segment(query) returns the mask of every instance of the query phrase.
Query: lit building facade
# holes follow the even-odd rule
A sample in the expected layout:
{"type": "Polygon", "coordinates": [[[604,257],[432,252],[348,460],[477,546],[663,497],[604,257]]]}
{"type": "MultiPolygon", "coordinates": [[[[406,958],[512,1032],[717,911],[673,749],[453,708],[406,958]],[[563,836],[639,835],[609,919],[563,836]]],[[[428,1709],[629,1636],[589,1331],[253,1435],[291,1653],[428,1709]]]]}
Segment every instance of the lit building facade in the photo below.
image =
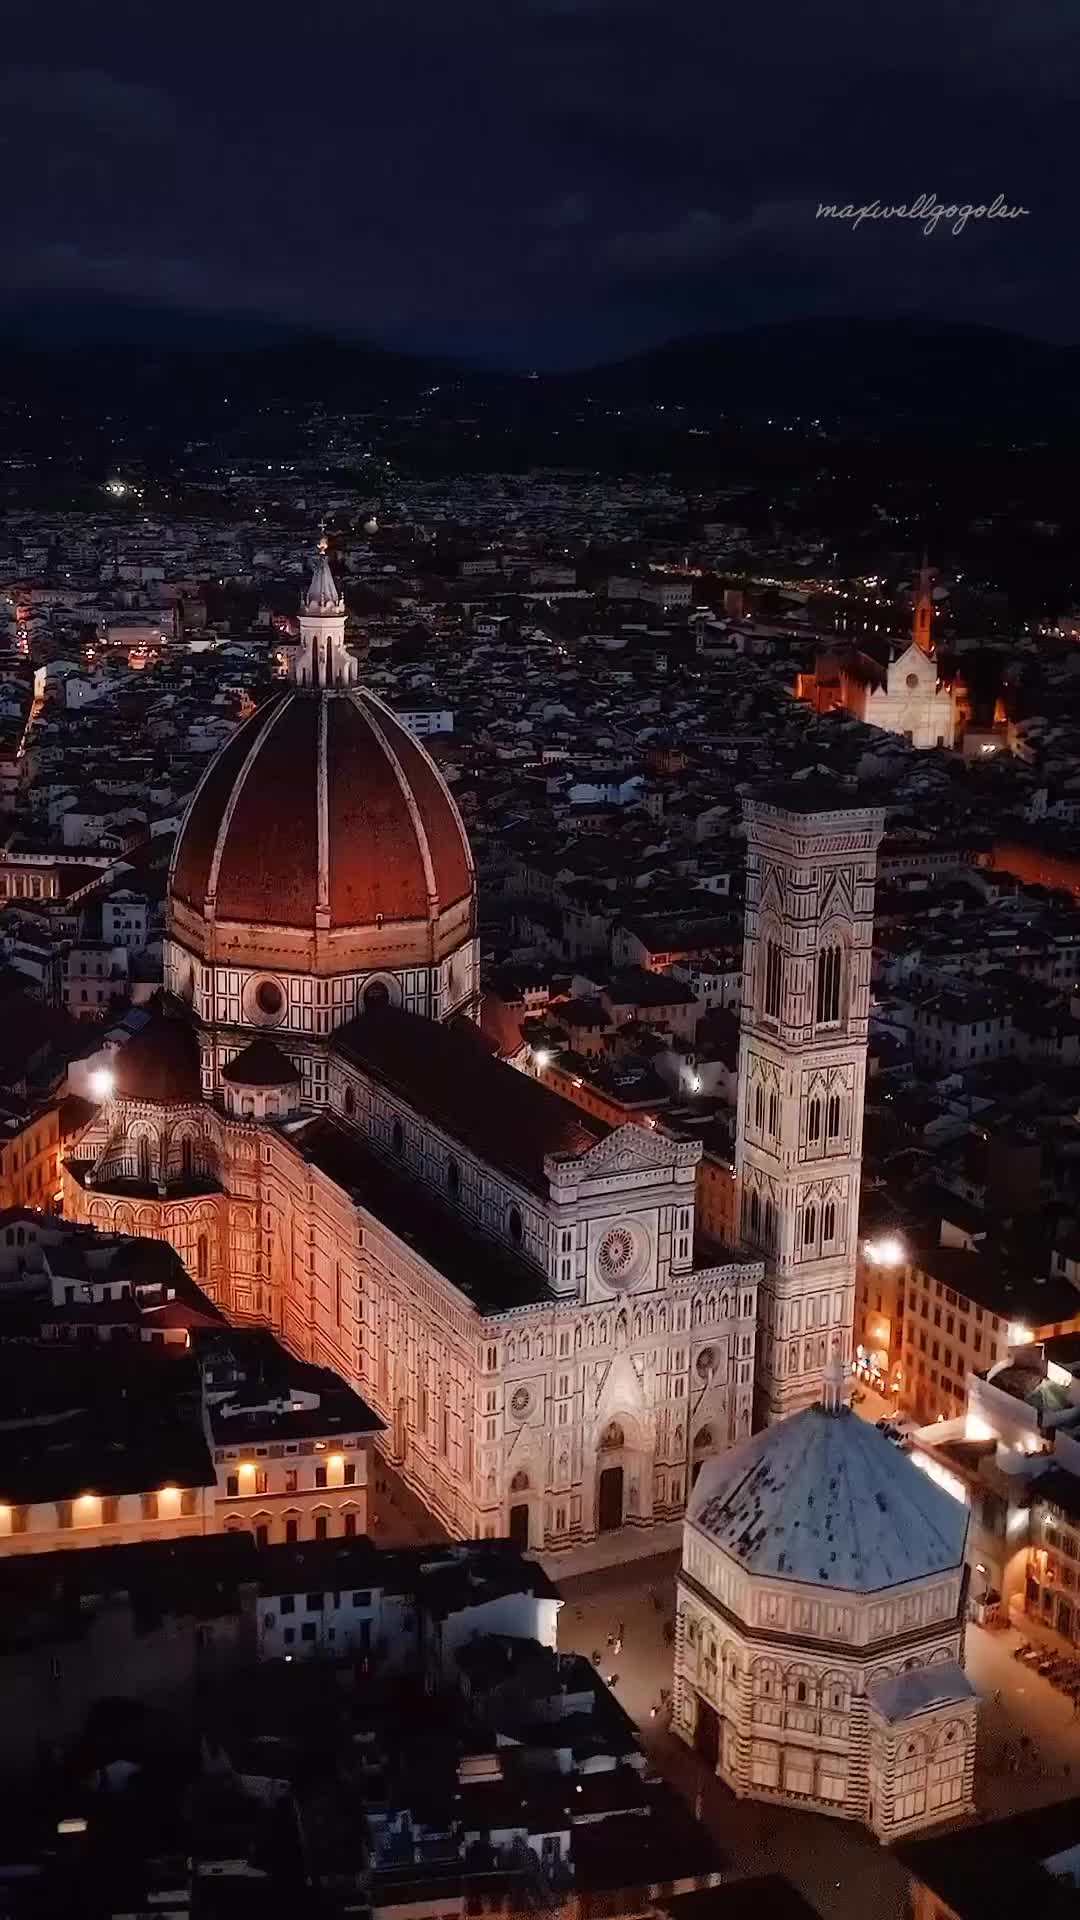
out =
{"type": "Polygon", "coordinates": [[[841,1362],[835,1361],[821,1402],[768,1428],[702,1471],[688,1510],[678,1588],[673,1728],[736,1794],[862,1820],[883,1842],[973,1810],[977,1698],[963,1671],[968,1511],[846,1405],[841,1362]]]}
{"type": "Polygon", "coordinates": [[[757,1381],[759,1418],[769,1422],[818,1400],[830,1358],[851,1359],[877,846],[884,830],[884,810],[840,805],[835,791],[811,782],[793,782],[746,803],[748,834],[746,914],[735,1169],[742,1239],[764,1254],[757,1381]]]}
{"type": "MultiPolygon", "coordinates": [[[[270,1326],[296,1355],[339,1371],[383,1418],[385,1452],[450,1532],[552,1548],[680,1516],[696,1472],[750,1431],[761,1259],[704,1239],[696,1222],[695,1179],[701,1146],[634,1123],[612,1129],[489,1054],[478,1031],[474,874],[460,817],[432,761],[373,696],[361,690],[344,643],[344,606],[322,555],[305,602],[291,682],[244,723],[207,770],[177,841],[170,883],[166,976],[181,1013],[157,1020],[116,1056],[114,1085],[64,1167],[65,1211],[77,1221],[169,1239],[206,1292],[235,1322],[270,1326]]],[[[284,1538],[274,1508],[266,1538],[284,1538]]]]}
{"type": "Polygon", "coordinates": [[[949,685],[939,679],[933,624],[934,603],[931,574],[924,563],[915,592],[911,639],[906,647],[885,665],[849,645],[821,651],[813,673],[800,673],[796,695],[822,713],[840,708],[864,723],[901,736],[917,750],[955,747],[968,710],[966,690],[959,680],[949,685]]]}

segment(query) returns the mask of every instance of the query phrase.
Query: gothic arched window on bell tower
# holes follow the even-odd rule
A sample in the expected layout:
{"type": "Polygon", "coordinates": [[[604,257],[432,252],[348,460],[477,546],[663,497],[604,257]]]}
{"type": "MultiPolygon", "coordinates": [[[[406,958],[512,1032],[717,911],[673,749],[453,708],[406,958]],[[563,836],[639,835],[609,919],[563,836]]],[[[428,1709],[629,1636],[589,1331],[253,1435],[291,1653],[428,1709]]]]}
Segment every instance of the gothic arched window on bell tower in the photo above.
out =
{"type": "Polygon", "coordinates": [[[827,1138],[831,1141],[839,1137],[841,1129],[841,1102],[838,1094],[831,1094],[827,1102],[826,1115],[826,1130],[827,1138]]]}
{"type": "Polygon", "coordinates": [[[764,1114],[764,1091],[759,1081],[754,1091],[754,1124],[759,1131],[763,1128],[764,1114]]]}
{"type": "Polygon", "coordinates": [[[823,1244],[831,1243],[835,1237],[836,1215],[835,1203],[831,1200],[824,1202],[822,1210],[822,1238],[823,1244]]]}
{"type": "Polygon", "coordinates": [[[808,1144],[815,1144],[819,1142],[821,1135],[821,1126],[822,1114],[820,1097],[815,1096],[809,1101],[807,1113],[807,1138],[808,1144]]]}
{"type": "Polygon", "coordinates": [[[815,997],[815,1020],[817,1025],[830,1025],[839,1023],[841,1016],[843,953],[840,943],[833,941],[821,948],[817,954],[815,997]]]}
{"type": "Polygon", "coordinates": [[[768,1101],[768,1134],[773,1138],[777,1137],[779,1114],[779,1100],[775,1088],[770,1091],[768,1101]]]}
{"type": "Polygon", "coordinates": [[[782,951],[778,940],[769,936],[764,943],[764,985],[763,1010],[767,1017],[776,1019],[780,1018],[782,993],[782,951]]]}
{"type": "Polygon", "coordinates": [[[811,1203],[804,1208],[803,1229],[803,1247],[809,1247],[813,1244],[816,1234],[817,1215],[815,1205],[811,1203]]]}

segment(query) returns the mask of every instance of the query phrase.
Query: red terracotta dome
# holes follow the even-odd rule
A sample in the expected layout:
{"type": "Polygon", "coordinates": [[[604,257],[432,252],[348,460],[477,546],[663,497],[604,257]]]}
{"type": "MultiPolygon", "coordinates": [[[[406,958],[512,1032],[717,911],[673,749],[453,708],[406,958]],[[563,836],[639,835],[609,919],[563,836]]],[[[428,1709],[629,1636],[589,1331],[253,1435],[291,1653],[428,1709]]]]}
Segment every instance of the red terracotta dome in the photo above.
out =
{"type": "Polygon", "coordinates": [[[179,833],[169,881],[173,932],[207,958],[264,961],[266,938],[250,941],[241,929],[280,930],[279,960],[300,942],[295,961],[323,972],[362,965],[431,964],[460,941],[472,909],[473,867],[463,822],[433,761],[378,698],[357,686],[291,686],[275,694],[243,724],[208,767],[179,833]]]}

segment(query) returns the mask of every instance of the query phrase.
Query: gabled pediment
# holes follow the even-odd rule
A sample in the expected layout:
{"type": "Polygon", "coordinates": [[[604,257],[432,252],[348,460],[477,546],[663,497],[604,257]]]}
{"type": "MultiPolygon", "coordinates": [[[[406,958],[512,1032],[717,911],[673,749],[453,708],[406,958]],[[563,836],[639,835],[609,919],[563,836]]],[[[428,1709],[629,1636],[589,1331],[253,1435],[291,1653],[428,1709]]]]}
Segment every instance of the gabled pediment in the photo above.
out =
{"type": "Polygon", "coordinates": [[[594,1147],[578,1155],[547,1156],[544,1169],[551,1181],[565,1185],[571,1180],[574,1184],[614,1176],[669,1170],[684,1166],[694,1166],[700,1157],[701,1149],[697,1142],[672,1140],[655,1130],[629,1122],[617,1128],[594,1147]]]}

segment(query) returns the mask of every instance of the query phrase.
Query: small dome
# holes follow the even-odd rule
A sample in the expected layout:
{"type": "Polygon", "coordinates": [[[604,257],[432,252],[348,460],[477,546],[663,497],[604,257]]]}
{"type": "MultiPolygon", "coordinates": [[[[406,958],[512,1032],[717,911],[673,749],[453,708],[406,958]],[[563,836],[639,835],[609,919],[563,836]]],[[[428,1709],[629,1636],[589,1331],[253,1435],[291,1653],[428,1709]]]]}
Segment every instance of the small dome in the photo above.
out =
{"type": "Polygon", "coordinates": [[[878,1430],[844,1407],[832,1410],[816,1404],[770,1427],[703,1468],[691,1499],[687,1517],[752,1575],[856,1592],[871,1592],[959,1567],[963,1561],[968,1522],[967,1509],[937,1485],[878,1430]]]}
{"type": "Polygon", "coordinates": [[[435,964],[461,944],[470,927],[474,870],[463,823],[435,764],[387,707],[370,692],[353,687],[291,687],[275,694],[242,725],[213,760],[198,788],[178,836],[170,878],[170,918],[186,948],[231,964],[271,965],[274,952],[289,951],[306,970],[324,973],[435,964]],[[268,941],[265,929],[288,930],[268,941]]]}
{"type": "Polygon", "coordinates": [[[259,1035],[222,1069],[222,1079],[233,1086],[253,1088],[260,1087],[276,1088],[298,1085],[300,1077],[294,1065],[268,1037],[259,1035]]]}
{"type": "Polygon", "coordinates": [[[113,1063],[115,1093],[118,1097],[163,1105],[199,1103],[202,1098],[199,1048],[194,1032],[185,1022],[159,1016],[115,1053],[113,1063]]]}

